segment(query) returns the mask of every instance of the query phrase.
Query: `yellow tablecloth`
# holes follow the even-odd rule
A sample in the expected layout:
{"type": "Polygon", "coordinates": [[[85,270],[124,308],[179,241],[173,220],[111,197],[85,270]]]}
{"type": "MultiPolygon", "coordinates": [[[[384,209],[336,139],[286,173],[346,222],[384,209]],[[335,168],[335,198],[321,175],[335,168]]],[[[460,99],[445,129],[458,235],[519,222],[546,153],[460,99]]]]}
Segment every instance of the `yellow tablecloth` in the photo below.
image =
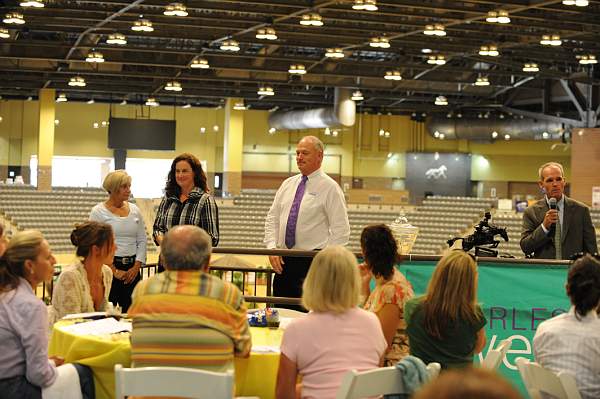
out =
{"type": "MultiPolygon", "coordinates": [[[[62,328],[73,323],[72,321],[61,321],[54,325],[51,341],[49,347],[49,354],[63,356],[66,362],[77,362],[92,367],[96,389],[96,399],[108,399],[114,397],[114,364],[121,364],[125,367],[129,367],[131,360],[129,333],[122,333],[104,337],[72,334],[62,328]]],[[[236,395],[241,396],[257,396],[264,399],[274,398],[279,359],[279,353],[257,353],[253,352],[248,359],[235,358],[235,373],[236,395]]],[[[279,329],[258,328],[250,327],[253,346],[267,346],[279,348],[281,342],[283,331],[279,329]]]]}

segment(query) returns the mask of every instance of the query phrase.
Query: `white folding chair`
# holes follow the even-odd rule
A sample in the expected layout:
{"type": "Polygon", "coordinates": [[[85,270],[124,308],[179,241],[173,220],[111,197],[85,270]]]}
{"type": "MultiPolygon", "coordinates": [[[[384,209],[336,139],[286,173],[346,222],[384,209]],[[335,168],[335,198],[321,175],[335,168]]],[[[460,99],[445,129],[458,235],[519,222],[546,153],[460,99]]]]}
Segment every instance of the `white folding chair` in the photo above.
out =
{"type": "Polygon", "coordinates": [[[490,349],[488,353],[481,363],[480,366],[487,369],[498,369],[503,359],[510,348],[512,343],[513,342],[509,339],[501,341],[501,342],[496,349],[490,349]]]}
{"type": "Polygon", "coordinates": [[[520,357],[515,361],[523,382],[531,398],[532,399],[540,399],[544,398],[543,392],[559,399],[581,399],[574,377],[568,373],[560,372],[557,374],[544,368],[540,365],[525,358],[520,357]]]}
{"type": "Polygon", "coordinates": [[[194,399],[229,399],[233,398],[234,382],[233,371],[221,373],[195,369],[176,367],[157,367],[123,368],[119,363],[115,367],[115,391],[116,399],[123,399],[127,396],[173,396],[194,399]]]}
{"type": "MultiPolygon", "coordinates": [[[[357,399],[389,394],[410,394],[406,390],[402,381],[401,371],[394,366],[390,366],[359,372],[352,370],[346,373],[336,395],[336,399],[357,399]]],[[[435,378],[439,374],[440,368],[440,363],[430,363],[427,367],[429,379],[435,378]]]]}

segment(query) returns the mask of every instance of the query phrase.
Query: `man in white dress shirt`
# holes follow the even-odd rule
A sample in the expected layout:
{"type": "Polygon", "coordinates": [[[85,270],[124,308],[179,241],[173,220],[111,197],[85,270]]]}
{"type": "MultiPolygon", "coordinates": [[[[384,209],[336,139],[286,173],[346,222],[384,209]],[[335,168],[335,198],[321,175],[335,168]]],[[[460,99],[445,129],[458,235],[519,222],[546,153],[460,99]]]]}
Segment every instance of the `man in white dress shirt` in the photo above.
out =
{"type": "MultiPolygon", "coordinates": [[[[344,195],[339,185],[321,170],[324,147],[322,142],[315,136],[305,136],[298,142],[296,152],[296,162],[301,173],[285,180],[277,192],[273,203],[266,217],[264,243],[268,249],[279,248],[283,249],[312,250],[321,249],[329,245],[347,245],[350,233],[350,229],[344,195]]],[[[301,297],[303,281],[313,259],[305,257],[288,257],[270,256],[269,261],[276,274],[273,283],[273,296],[290,297],[301,297]]]]}
{"type": "Polygon", "coordinates": [[[591,255],[586,255],[575,262],[569,269],[566,290],[572,305],[568,312],[552,318],[543,322],[538,326],[533,342],[535,361],[550,370],[557,373],[562,371],[570,374],[574,377],[582,399],[595,399],[600,398],[600,322],[597,312],[600,305],[600,262],[591,255]]]}

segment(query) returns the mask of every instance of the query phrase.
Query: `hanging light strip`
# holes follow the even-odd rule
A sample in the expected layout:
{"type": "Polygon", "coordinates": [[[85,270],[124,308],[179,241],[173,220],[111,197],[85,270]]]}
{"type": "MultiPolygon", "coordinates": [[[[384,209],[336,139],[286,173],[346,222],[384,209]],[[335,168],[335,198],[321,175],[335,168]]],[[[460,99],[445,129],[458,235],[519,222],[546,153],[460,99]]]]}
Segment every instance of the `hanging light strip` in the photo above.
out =
{"type": "Polygon", "coordinates": [[[396,70],[390,70],[385,72],[384,79],[389,80],[393,80],[397,81],[402,80],[402,77],[400,71],[396,70]]]}
{"type": "Polygon", "coordinates": [[[598,62],[595,55],[589,54],[587,55],[581,55],[579,58],[579,63],[583,65],[597,64],[598,62]]]}
{"type": "Polygon", "coordinates": [[[479,55],[495,57],[500,55],[500,54],[496,45],[483,45],[485,46],[481,46],[479,51],[479,55]]]}
{"type": "Polygon", "coordinates": [[[5,39],[10,38],[10,34],[8,30],[4,28],[0,28],[0,38],[5,39]]]}
{"type": "Polygon", "coordinates": [[[344,54],[341,48],[329,48],[326,50],[325,57],[338,59],[340,58],[344,58],[344,54]]]}
{"type": "Polygon", "coordinates": [[[169,81],[171,82],[167,82],[164,88],[167,91],[180,92],[183,90],[182,87],[181,83],[176,81],[169,81]]]}
{"type": "Polygon", "coordinates": [[[274,40],[278,39],[275,29],[271,28],[261,28],[259,29],[258,29],[255,37],[258,39],[269,40],[274,40]]]}
{"type": "Polygon", "coordinates": [[[560,46],[562,43],[562,41],[559,34],[554,34],[552,35],[543,35],[540,41],[540,44],[548,46],[560,46]]]}
{"type": "Polygon", "coordinates": [[[9,24],[13,24],[20,25],[25,23],[25,21],[22,14],[15,12],[11,12],[13,13],[9,13],[5,14],[5,18],[3,20],[4,23],[9,24]]]}
{"type": "Polygon", "coordinates": [[[37,0],[39,1],[21,1],[20,4],[21,7],[44,8],[42,7],[45,7],[45,2],[41,0],[37,0]]]}
{"type": "Polygon", "coordinates": [[[489,11],[486,18],[486,21],[492,23],[507,24],[511,22],[511,20],[507,11],[503,10],[500,10],[496,11],[489,11]]]}
{"type": "Polygon", "coordinates": [[[435,105],[444,106],[448,105],[448,101],[446,97],[444,96],[437,96],[435,100],[435,105]]]}
{"type": "Polygon", "coordinates": [[[307,73],[305,66],[302,64],[291,64],[289,68],[288,73],[293,74],[302,75],[307,73]]]}
{"type": "Polygon", "coordinates": [[[273,88],[269,86],[260,86],[257,92],[258,95],[267,96],[272,96],[275,94],[273,88]]]}
{"type": "Polygon", "coordinates": [[[433,25],[426,25],[425,30],[422,32],[426,35],[431,36],[437,36],[441,37],[446,36],[446,32],[444,26],[440,24],[437,24],[433,25]]]}
{"type": "Polygon", "coordinates": [[[184,4],[175,2],[170,4],[165,7],[165,11],[162,13],[167,16],[172,16],[183,17],[188,16],[187,8],[184,4]]]}
{"type": "Polygon", "coordinates": [[[379,48],[390,48],[390,44],[388,38],[384,36],[379,36],[381,37],[375,37],[371,38],[369,45],[372,47],[379,48]]]}
{"type": "Polygon", "coordinates": [[[222,50],[227,51],[236,52],[240,50],[239,44],[237,41],[233,40],[229,39],[231,40],[225,40],[221,43],[220,48],[222,50]]]}
{"type": "Polygon", "coordinates": [[[126,37],[122,34],[118,33],[114,33],[109,35],[106,41],[107,44],[122,45],[126,45],[127,43],[126,37]]]}
{"type": "Polygon", "coordinates": [[[588,0],[563,0],[562,3],[563,5],[583,7],[590,5],[588,0]]]}
{"type": "Polygon", "coordinates": [[[137,20],[136,20],[133,25],[132,24],[131,30],[139,32],[150,32],[154,31],[153,25],[151,21],[147,19],[141,18],[137,20]]]}
{"type": "Polygon", "coordinates": [[[306,26],[323,26],[323,23],[322,18],[319,14],[315,13],[310,13],[302,15],[300,22],[301,25],[306,26]]]}
{"type": "Polygon", "coordinates": [[[364,11],[377,11],[378,9],[376,0],[355,0],[353,6],[351,7],[355,10],[364,11]]]}
{"type": "Polygon", "coordinates": [[[86,60],[86,62],[95,63],[102,63],[105,61],[104,58],[103,54],[97,51],[92,51],[87,55],[86,60]]]}
{"type": "Polygon", "coordinates": [[[486,77],[478,77],[475,82],[474,85],[477,86],[489,86],[490,84],[489,79],[486,77]]]}
{"type": "Polygon", "coordinates": [[[86,82],[84,78],[80,76],[74,76],[76,77],[71,77],[68,83],[69,86],[76,87],[84,87],[86,86],[86,82]]]}
{"type": "Polygon", "coordinates": [[[525,72],[539,72],[539,69],[538,64],[534,63],[525,63],[523,66],[522,71],[525,72]]]}
{"type": "Polygon", "coordinates": [[[67,97],[65,93],[60,93],[58,97],[57,97],[55,101],[58,103],[62,102],[66,102],[68,101],[67,97]]]}
{"type": "Polygon", "coordinates": [[[210,68],[210,66],[208,60],[204,58],[198,57],[193,59],[190,65],[191,68],[198,69],[206,69],[210,68]]]}
{"type": "Polygon", "coordinates": [[[364,97],[361,91],[359,90],[355,90],[357,91],[354,91],[351,97],[352,100],[356,101],[360,101],[364,100],[364,97]]]}
{"type": "Polygon", "coordinates": [[[150,97],[146,100],[145,105],[155,107],[160,105],[158,101],[153,97],[150,97]]]}
{"type": "Polygon", "coordinates": [[[443,55],[431,55],[433,56],[429,56],[427,60],[427,63],[433,65],[445,65],[446,61],[445,56],[443,55]]]}

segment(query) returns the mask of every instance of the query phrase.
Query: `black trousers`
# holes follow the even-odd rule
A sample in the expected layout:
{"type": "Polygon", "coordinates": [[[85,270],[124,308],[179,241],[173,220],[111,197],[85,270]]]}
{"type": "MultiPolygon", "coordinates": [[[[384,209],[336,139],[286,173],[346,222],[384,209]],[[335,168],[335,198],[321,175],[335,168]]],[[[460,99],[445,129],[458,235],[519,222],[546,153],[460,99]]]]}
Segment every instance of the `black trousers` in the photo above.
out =
{"type": "MultiPolygon", "coordinates": [[[[111,288],[109,295],[109,301],[116,305],[120,306],[123,313],[126,313],[132,302],[132,293],[136,285],[141,279],[139,272],[135,279],[131,283],[127,284],[122,280],[113,277],[111,288]]],[[[134,267],[135,261],[135,256],[127,257],[118,257],[114,256],[113,264],[116,269],[126,271],[134,267]]]]}
{"type": "MultiPolygon", "coordinates": [[[[312,257],[283,257],[283,270],[281,274],[275,274],[273,282],[273,295],[279,297],[283,297],[300,298],[302,295],[302,285],[310,267],[312,261],[312,257]]],[[[277,307],[292,309],[306,312],[306,309],[300,305],[289,305],[277,304],[277,307]]]]}

